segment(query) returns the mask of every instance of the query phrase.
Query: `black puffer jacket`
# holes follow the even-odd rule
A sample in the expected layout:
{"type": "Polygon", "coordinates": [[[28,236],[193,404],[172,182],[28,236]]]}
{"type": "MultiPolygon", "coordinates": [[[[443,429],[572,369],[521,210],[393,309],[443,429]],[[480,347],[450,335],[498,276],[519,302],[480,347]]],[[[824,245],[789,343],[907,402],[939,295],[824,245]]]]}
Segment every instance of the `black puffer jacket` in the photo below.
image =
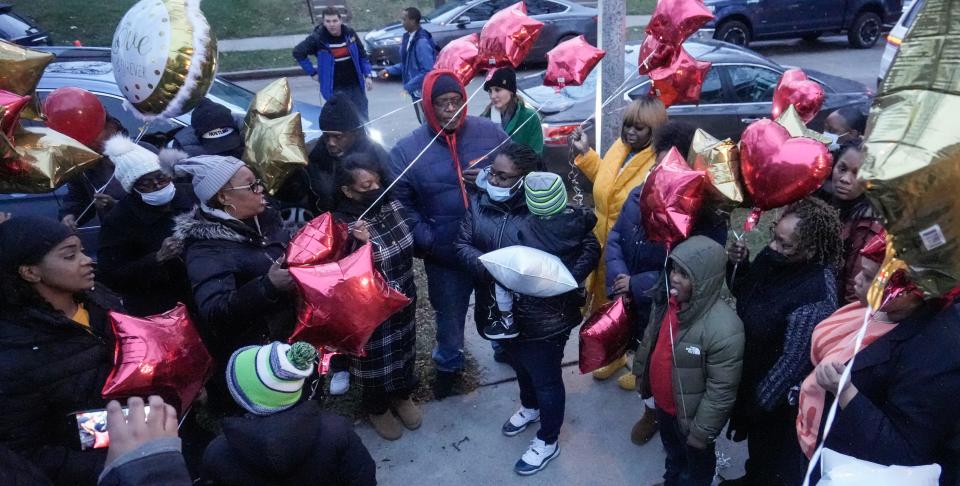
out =
{"type": "Polygon", "coordinates": [[[269,209],[259,216],[261,232],[241,221],[219,219],[198,209],[176,217],[174,235],[185,242],[184,256],[199,315],[198,327],[211,352],[220,364],[224,363],[233,351],[240,346],[265,343],[271,340],[286,340],[293,328],[295,308],[293,294],[276,289],[267,277],[270,266],[283,256],[290,235],[281,227],[277,214],[269,209]]]}
{"type": "Polygon", "coordinates": [[[192,306],[192,294],[182,255],[162,263],[157,261],[156,256],[164,240],[173,234],[174,216],[190,211],[197,202],[190,184],[177,184],[177,192],[170,204],[161,207],[151,206],[143,202],[139,195],[131,194],[121,200],[106,218],[100,232],[99,256],[98,265],[104,280],[110,287],[124,296],[124,302],[129,313],[138,316],[147,316],[161,313],[171,309],[179,302],[192,306]]]}
{"type": "Polygon", "coordinates": [[[104,407],[106,403],[100,393],[112,366],[113,336],[107,313],[109,309],[121,310],[121,300],[106,289],[99,288],[82,296],[81,301],[90,315],[90,329],[84,327],[52,308],[22,308],[4,309],[0,316],[0,444],[34,463],[57,484],[82,485],[95,485],[105,458],[105,450],[81,451],[75,419],[72,412],[104,407]]]}
{"type": "Polygon", "coordinates": [[[332,486],[372,486],[376,484],[376,465],[349,421],[343,417],[321,410],[317,401],[307,400],[291,409],[264,417],[250,415],[224,419],[223,434],[210,443],[204,455],[200,484],[231,485],[267,485],[320,484],[332,486]]]}
{"type": "MultiPolygon", "coordinates": [[[[478,258],[482,255],[500,248],[517,245],[529,246],[558,256],[578,282],[584,281],[597,265],[600,255],[600,244],[592,232],[597,220],[592,211],[569,207],[564,212],[545,221],[529,213],[522,191],[504,203],[493,202],[484,191],[472,197],[470,206],[462,220],[460,233],[456,243],[458,257],[474,274],[476,281],[475,319],[479,332],[490,319],[495,304],[493,296],[493,281],[478,258]]],[[[582,322],[580,307],[586,302],[581,288],[556,297],[542,298],[520,295],[515,296],[514,316],[521,329],[520,340],[540,340],[566,332],[582,322]]]]}

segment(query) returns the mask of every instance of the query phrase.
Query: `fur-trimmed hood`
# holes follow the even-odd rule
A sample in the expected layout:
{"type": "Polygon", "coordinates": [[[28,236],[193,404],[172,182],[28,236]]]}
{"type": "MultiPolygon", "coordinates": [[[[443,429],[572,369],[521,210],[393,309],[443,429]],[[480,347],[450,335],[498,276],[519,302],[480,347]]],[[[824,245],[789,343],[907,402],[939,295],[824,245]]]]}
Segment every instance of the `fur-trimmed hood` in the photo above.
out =
{"type": "Polygon", "coordinates": [[[253,241],[253,230],[249,234],[240,227],[246,227],[240,222],[232,222],[216,218],[202,211],[199,206],[195,206],[192,210],[174,217],[174,237],[181,241],[194,240],[221,240],[245,243],[253,241]]]}

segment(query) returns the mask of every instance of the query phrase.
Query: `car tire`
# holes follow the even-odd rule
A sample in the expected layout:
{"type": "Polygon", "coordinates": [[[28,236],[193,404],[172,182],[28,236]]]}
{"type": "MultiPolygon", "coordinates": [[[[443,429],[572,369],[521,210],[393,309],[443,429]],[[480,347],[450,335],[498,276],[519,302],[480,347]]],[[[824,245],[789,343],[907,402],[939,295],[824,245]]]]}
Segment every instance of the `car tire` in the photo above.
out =
{"type": "Polygon", "coordinates": [[[714,38],[722,41],[727,42],[744,47],[748,46],[752,36],[749,26],[743,22],[738,20],[730,20],[722,23],[715,32],[714,38]]]}
{"type": "Polygon", "coordinates": [[[809,32],[811,33],[802,34],[801,39],[806,42],[814,42],[822,36],[823,32],[809,32]]]}
{"type": "Polygon", "coordinates": [[[862,49],[868,49],[875,45],[882,35],[882,22],[880,16],[874,12],[861,12],[854,21],[848,33],[848,40],[852,47],[862,49]]]}

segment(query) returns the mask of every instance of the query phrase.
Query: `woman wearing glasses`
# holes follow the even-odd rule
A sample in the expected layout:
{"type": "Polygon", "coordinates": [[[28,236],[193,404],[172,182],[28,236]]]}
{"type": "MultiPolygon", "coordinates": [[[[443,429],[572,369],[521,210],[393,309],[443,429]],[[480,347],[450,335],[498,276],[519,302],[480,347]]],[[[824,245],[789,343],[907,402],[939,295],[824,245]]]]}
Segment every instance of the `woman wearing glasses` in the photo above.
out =
{"type": "Polygon", "coordinates": [[[176,217],[174,236],[184,244],[184,257],[199,317],[199,328],[213,356],[223,365],[234,350],[241,346],[264,343],[288,338],[295,322],[294,283],[288,271],[280,266],[289,235],[282,227],[277,213],[267,207],[262,185],[253,172],[238,159],[227,156],[198,156],[180,161],[175,167],[176,172],[192,175],[193,189],[200,203],[193,211],[176,217]]]}
{"type": "Polygon", "coordinates": [[[197,204],[190,184],[174,184],[170,176],[161,171],[156,155],[121,135],[106,141],[104,153],[115,165],[114,177],[127,194],[105,218],[100,233],[98,264],[104,283],[123,296],[127,311],[132,315],[145,316],[166,312],[180,302],[190,305],[194,302],[182,255],[182,242],[173,237],[174,217],[187,212],[197,204]]]}

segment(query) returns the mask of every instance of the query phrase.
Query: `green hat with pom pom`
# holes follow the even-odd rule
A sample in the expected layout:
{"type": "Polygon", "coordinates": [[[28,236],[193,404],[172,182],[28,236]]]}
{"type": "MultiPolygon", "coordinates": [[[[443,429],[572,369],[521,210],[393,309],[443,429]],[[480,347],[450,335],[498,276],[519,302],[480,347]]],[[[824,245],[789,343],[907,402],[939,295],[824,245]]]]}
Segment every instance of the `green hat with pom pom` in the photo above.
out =
{"type": "Polygon", "coordinates": [[[313,373],[313,365],[317,358],[316,348],[306,342],[297,342],[291,345],[274,342],[263,346],[247,346],[234,352],[227,365],[227,382],[229,390],[235,401],[246,410],[257,415],[268,415],[288,409],[299,401],[305,380],[313,373]]]}

